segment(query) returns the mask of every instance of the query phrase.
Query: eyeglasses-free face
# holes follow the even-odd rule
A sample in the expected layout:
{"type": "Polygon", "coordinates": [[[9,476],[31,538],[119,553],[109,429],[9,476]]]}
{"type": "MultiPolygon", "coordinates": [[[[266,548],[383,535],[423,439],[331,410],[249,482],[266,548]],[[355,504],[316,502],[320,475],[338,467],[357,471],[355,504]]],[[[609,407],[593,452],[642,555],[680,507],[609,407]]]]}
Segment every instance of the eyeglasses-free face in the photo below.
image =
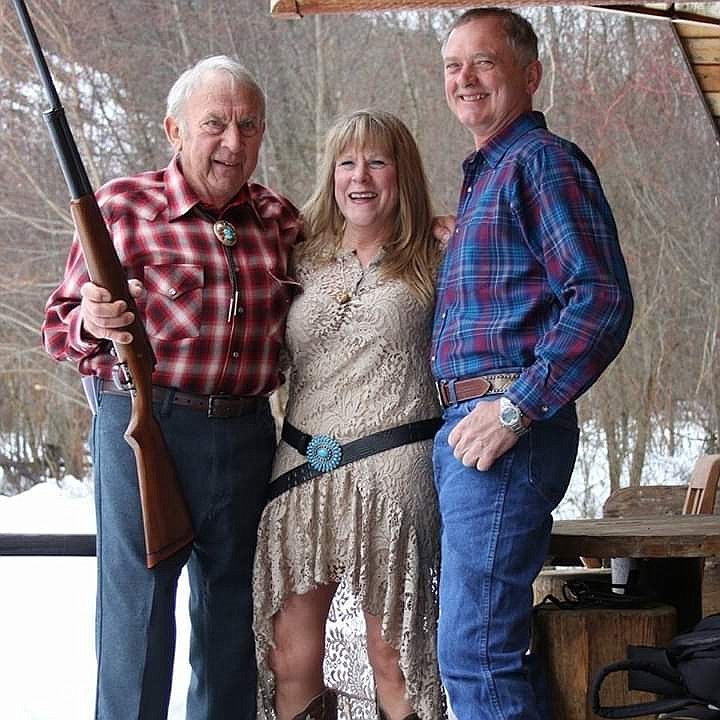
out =
{"type": "Polygon", "coordinates": [[[265,125],[262,115],[262,102],[253,88],[240,83],[226,72],[210,73],[202,84],[197,87],[185,101],[182,119],[167,117],[165,121],[166,132],[180,158],[180,163],[184,176],[201,201],[210,207],[220,210],[228,204],[250,177],[256,166],[265,125]]]}

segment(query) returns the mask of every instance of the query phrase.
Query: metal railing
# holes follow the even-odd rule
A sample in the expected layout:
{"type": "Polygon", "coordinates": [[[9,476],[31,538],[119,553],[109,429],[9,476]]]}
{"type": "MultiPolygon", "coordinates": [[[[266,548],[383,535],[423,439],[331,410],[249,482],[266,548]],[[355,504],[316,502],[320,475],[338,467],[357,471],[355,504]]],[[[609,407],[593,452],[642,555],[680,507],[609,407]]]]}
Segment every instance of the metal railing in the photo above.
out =
{"type": "Polygon", "coordinates": [[[0,533],[0,556],[74,556],[81,557],[96,556],[96,534],[36,534],[0,533]]]}

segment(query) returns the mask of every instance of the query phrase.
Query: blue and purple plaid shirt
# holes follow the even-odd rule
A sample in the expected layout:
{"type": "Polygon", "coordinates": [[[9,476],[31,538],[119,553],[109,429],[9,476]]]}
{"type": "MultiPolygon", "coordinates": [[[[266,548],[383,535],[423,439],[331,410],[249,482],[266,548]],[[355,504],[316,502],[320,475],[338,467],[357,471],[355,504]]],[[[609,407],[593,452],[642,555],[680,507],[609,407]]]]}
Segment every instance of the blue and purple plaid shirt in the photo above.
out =
{"type": "Polygon", "coordinates": [[[634,308],[625,262],[619,246],[615,222],[592,163],[577,146],[549,132],[541,112],[525,113],[479,151],[466,158],[455,232],[449,242],[438,280],[432,363],[435,378],[448,380],[497,372],[523,371],[506,394],[532,420],[547,418],[589,388],[620,350],[628,333],[634,308]]]}

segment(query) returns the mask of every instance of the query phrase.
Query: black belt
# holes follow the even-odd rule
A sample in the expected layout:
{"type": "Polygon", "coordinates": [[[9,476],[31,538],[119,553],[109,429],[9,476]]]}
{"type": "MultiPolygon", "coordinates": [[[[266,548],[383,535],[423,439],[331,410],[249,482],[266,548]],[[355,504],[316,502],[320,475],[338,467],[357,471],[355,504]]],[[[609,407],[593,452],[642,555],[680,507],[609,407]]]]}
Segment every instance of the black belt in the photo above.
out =
{"type": "Polygon", "coordinates": [[[442,423],[439,417],[406,424],[374,433],[342,445],[329,435],[312,436],[302,432],[286,421],[283,426],[282,439],[308,458],[307,462],[281,475],[269,484],[268,502],[287,491],[304,483],[315,477],[345,465],[386,450],[425,440],[432,439],[442,423]]]}
{"type": "MultiPolygon", "coordinates": [[[[256,411],[260,405],[267,402],[267,397],[263,396],[246,397],[227,395],[204,395],[181,392],[172,388],[152,385],[152,401],[160,403],[168,401],[174,405],[206,413],[209,418],[228,418],[239,417],[256,411]]],[[[130,392],[118,389],[102,379],[99,384],[99,393],[119,396],[130,397],[130,392]]]]}

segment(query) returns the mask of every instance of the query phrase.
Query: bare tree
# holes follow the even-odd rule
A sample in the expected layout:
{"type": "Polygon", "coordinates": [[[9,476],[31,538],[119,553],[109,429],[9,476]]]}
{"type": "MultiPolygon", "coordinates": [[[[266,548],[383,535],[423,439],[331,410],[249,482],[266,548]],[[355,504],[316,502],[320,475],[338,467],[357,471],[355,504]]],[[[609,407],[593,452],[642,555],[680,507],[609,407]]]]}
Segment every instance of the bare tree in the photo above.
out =
{"type": "MultiPolygon", "coordinates": [[[[585,433],[604,440],[609,470],[608,488],[645,481],[646,455],[654,446],[674,450],[674,435],[688,422],[701,429],[707,449],[718,448],[720,409],[717,384],[720,290],[716,280],[720,267],[718,158],[704,115],[669,29],[660,23],[566,7],[524,10],[539,30],[545,75],[537,101],[553,130],[576,141],[595,161],[614,210],[636,297],[636,317],[628,344],[601,380],[579,403],[585,433]]],[[[326,127],[338,113],[374,104],[405,118],[422,149],[438,212],[454,211],[463,158],[472,151],[471,138],[451,116],[444,102],[439,44],[454,13],[444,12],[333,16],[290,22],[273,21],[258,0],[126,0],[33,0],[29,5],[85,162],[95,186],[115,176],[163,166],[171,155],[161,127],[167,90],[180,72],[199,58],[221,52],[237,56],[257,78],[268,94],[268,128],[256,176],[302,205],[312,187],[326,127]]],[[[74,368],[54,365],[44,354],[38,337],[45,299],[61,277],[72,233],[65,189],[40,118],[45,105],[12,8],[0,4],[0,183],[0,244],[4,271],[0,286],[0,432],[9,466],[31,468],[35,478],[46,472],[84,472],[87,415],[74,368]]],[[[34,481],[26,478],[9,484],[7,471],[4,492],[12,492],[34,481]]],[[[579,505],[591,513],[589,494],[579,505]]]]}

